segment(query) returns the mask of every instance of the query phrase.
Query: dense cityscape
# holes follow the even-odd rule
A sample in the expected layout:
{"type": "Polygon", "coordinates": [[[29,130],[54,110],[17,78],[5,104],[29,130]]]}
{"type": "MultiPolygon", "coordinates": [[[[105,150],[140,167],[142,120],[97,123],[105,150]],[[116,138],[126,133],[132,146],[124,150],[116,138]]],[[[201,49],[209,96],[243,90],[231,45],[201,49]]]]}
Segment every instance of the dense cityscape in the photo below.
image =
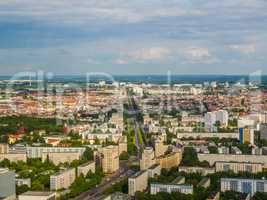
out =
{"type": "Polygon", "coordinates": [[[0,0],[0,200],[267,200],[267,15],[267,0],[60,0],[0,0]]]}
{"type": "Polygon", "coordinates": [[[8,199],[75,199],[170,199],[189,200],[210,199],[266,199],[267,185],[267,133],[266,92],[265,87],[257,82],[233,83],[212,81],[195,84],[174,83],[166,84],[119,82],[110,83],[103,80],[87,84],[77,83],[46,82],[23,80],[11,81],[3,80],[1,84],[0,119],[1,133],[0,158],[1,162],[0,185],[1,196],[8,199]]]}

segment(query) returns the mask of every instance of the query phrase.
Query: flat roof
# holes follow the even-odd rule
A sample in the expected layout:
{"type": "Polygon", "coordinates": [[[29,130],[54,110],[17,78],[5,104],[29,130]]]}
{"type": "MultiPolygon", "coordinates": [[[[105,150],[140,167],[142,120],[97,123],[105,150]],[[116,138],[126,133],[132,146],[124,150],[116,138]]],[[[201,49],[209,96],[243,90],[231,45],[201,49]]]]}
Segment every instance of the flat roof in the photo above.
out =
{"type": "Polygon", "coordinates": [[[55,194],[55,192],[47,191],[48,192],[44,191],[30,191],[26,192],[20,195],[23,196],[51,196],[49,195],[55,194]]]}
{"type": "Polygon", "coordinates": [[[151,185],[155,185],[166,186],[176,186],[182,188],[184,188],[193,189],[193,185],[185,184],[180,184],[166,183],[167,184],[163,183],[151,183],[151,185]]]}
{"type": "Polygon", "coordinates": [[[131,178],[135,178],[141,175],[147,171],[143,170],[141,171],[139,171],[130,177],[131,178]]]}
{"type": "Polygon", "coordinates": [[[95,162],[96,161],[90,161],[88,162],[80,165],[77,167],[84,167],[95,162]]]}
{"type": "Polygon", "coordinates": [[[148,168],[150,169],[154,169],[160,166],[159,164],[155,164],[150,167],[148,168]]]}

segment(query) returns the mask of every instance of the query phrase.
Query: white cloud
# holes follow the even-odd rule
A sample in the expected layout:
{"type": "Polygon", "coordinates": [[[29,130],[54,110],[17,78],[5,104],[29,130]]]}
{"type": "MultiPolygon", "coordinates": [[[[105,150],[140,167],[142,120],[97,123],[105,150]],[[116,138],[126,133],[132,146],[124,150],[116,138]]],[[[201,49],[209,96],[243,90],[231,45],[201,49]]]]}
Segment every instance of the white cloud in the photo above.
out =
{"type": "Polygon", "coordinates": [[[117,58],[119,59],[115,60],[115,63],[120,65],[127,64],[128,64],[128,61],[127,60],[122,58],[117,58]]]}
{"type": "Polygon", "coordinates": [[[243,54],[252,54],[256,52],[256,46],[253,44],[232,44],[234,45],[229,45],[229,48],[233,50],[235,50],[243,54]]]}
{"type": "Polygon", "coordinates": [[[152,47],[150,48],[144,48],[134,52],[131,55],[130,53],[130,57],[134,59],[136,61],[142,62],[147,61],[151,61],[155,60],[159,61],[162,60],[166,60],[171,54],[171,50],[167,48],[161,47],[152,47]]]}
{"type": "Polygon", "coordinates": [[[212,55],[209,49],[208,48],[200,47],[188,47],[184,52],[184,56],[186,60],[187,63],[204,63],[208,64],[218,62],[218,59],[212,55]]]}
{"type": "Polygon", "coordinates": [[[90,64],[102,64],[100,62],[92,58],[87,58],[87,62],[90,64]]]}
{"type": "Polygon", "coordinates": [[[178,16],[198,15],[202,15],[203,12],[193,8],[187,8],[181,3],[172,3],[174,4],[165,3],[161,0],[157,0],[145,2],[136,0],[131,2],[127,1],[112,0],[107,2],[103,1],[87,0],[89,1],[75,0],[49,0],[45,1],[27,0],[20,1],[18,0],[7,0],[3,1],[0,1],[0,16],[21,16],[32,17],[36,19],[49,20],[52,22],[59,21],[65,23],[82,23],[96,19],[103,19],[115,22],[127,23],[144,21],[159,17],[178,16]]]}

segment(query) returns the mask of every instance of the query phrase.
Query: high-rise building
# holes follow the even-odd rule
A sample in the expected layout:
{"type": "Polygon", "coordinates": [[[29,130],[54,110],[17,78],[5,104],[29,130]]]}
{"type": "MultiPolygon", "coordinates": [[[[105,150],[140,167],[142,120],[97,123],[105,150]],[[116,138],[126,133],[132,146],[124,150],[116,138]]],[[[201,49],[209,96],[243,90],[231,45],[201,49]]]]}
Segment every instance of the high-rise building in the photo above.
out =
{"type": "Polygon", "coordinates": [[[104,173],[113,173],[119,170],[119,159],[118,150],[118,146],[110,145],[111,146],[104,147],[102,150],[102,156],[103,154],[102,163],[102,168],[104,173]]]}
{"type": "Polygon", "coordinates": [[[243,128],[239,128],[239,139],[241,144],[248,143],[254,145],[254,129],[247,127],[243,128]]]}
{"type": "Polygon", "coordinates": [[[118,143],[118,147],[119,155],[124,152],[127,152],[127,137],[126,136],[122,136],[119,140],[118,143]]]}
{"type": "Polygon", "coordinates": [[[204,119],[205,129],[207,132],[214,132],[216,131],[216,127],[214,126],[216,122],[216,113],[212,112],[208,112],[204,115],[204,119]]]}
{"type": "Polygon", "coordinates": [[[129,189],[128,193],[130,196],[134,196],[137,191],[143,192],[142,191],[146,190],[146,189],[148,185],[148,172],[146,171],[140,171],[138,172],[128,179],[128,189],[129,189]]]}
{"type": "Polygon", "coordinates": [[[8,154],[9,152],[9,145],[4,143],[1,143],[0,146],[0,154],[8,154]]]}
{"type": "Polygon", "coordinates": [[[73,168],[60,172],[55,174],[51,176],[50,177],[50,190],[54,190],[65,189],[69,188],[74,181],[75,181],[75,169],[73,168]]]}
{"type": "Polygon", "coordinates": [[[229,126],[228,125],[229,116],[227,111],[225,110],[220,110],[212,112],[207,112],[204,116],[205,130],[209,132],[215,132],[217,131],[215,126],[216,122],[220,122],[220,126],[225,127],[229,126]]]}
{"type": "Polygon", "coordinates": [[[267,141],[267,125],[265,122],[264,124],[260,124],[260,138],[262,139],[266,139],[267,141]]]}
{"type": "Polygon", "coordinates": [[[142,157],[140,161],[140,169],[142,170],[146,170],[155,164],[155,156],[154,151],[152,147],[146,147],[143,152],[142,155],[142,157]]]}
{"type": "Polygon", "coordinates": [[[223,192],[228,191],[232,191],[249,194],[252,196],[257,192],[267,192],[267,180],[253,179],[247,179],[229,178],[222,178],[221,181],[221,191],[223,192]]]}
{"type": "Polygon", "coordinates": [[[16,200],[16,192],[15,177],[15,173],[12,171],[7,170],[9,169],[2,169],[4,168],[0,169],[0,199],[16,200]]]}
{"type": "Polygon", "coordinates": [[[216,121],[219,121],[221,126],[226,127],[228,126],[228,122],[229,118],[228,112],[225,110],[219,110],[217,111],[216,112],[216,121]]]}
{"type": "Polygon", "coordinates": [[[164,155],[168,148],[168,145],[164,145],[163,138],[160,137],[156,139],[155,142],[155,155],[156,157],[160,157],[160,156],[164,155]]]}

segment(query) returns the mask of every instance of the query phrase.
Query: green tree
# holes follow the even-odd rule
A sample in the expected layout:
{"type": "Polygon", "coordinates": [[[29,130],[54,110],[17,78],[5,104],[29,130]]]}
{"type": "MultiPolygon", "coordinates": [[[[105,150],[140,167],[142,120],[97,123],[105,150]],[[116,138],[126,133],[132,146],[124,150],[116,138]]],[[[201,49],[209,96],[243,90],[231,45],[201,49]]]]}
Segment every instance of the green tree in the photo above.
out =
{"type": "Polygon", "coordinates": [[[129,154],[128,153],[124,151],[124,153],[123,151],[119,157],[120,160],[128,160],[129,158],[129,154]]]}
{"type": "Polygon", "coordinates": [[[22,185],[20,186],[16,186],[16,194],[19,195],[26,192],[30,190],[30,188],[26,185],[22,185]]]}
{"type": "Polygon", "coordinates": [[[200,163],[199,162],[198,158],[197,153],[194,148],[190,147],[185,147],[183,154],[182,161],[182,165],[189,166],[196,166],[200,163]]]}
{"type": "Polygon", "coordinates": [[[94,157],[92,149],[88,147],[86,147],[86,149],[84,153],[83,152],[83,157],[82,158],[87,161],[90,161],[94,159],[94,157]]]}

